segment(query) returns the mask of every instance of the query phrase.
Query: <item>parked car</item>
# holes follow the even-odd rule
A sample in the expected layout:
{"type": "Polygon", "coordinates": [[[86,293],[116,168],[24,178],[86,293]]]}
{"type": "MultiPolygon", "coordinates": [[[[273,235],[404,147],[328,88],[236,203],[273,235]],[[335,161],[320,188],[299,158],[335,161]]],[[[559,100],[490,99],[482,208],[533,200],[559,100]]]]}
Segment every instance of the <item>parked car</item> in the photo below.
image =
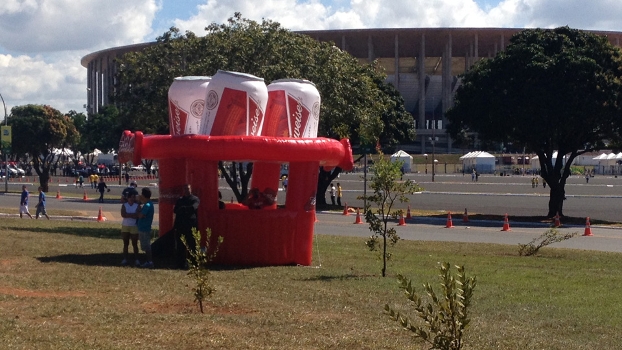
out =
{"type": "Polygon", "coordinates": [[[143,165],[136,165],[131,167],[131,170],[136,171],[144,171],[145,169],[143,165]]]}
{"type": "Polygon", "coordinates": [[[9,171],[14,170],[14,172],[16,175],[17,176],[25,176],[26,174],[26,172],[22,169],[13,164],[9,164],[9,171]]]}

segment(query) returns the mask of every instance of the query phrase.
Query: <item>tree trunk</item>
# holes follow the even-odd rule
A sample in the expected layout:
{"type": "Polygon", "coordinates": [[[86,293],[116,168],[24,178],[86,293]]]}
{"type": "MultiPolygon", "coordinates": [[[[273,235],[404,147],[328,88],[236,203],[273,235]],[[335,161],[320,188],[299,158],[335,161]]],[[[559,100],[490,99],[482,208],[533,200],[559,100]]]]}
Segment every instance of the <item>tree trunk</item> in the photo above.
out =
{"type": "Polygon", "coordinates": [[[387,221],[385,218],[384,222],[384,226],[383,243],[383,260],[382,277],[386,277],[386,273],[387,247],[387,221]]]}
{"type": "Polygon", "coordinates": [[[328,206],[325,195],[328,187],[333,180],[342,172],[341,168],[337,167],[330,171],[326,171],[320,166],[319,171],[317,190],[316,197],[316,208],[324,208],[328,206]]]}
{"type": "Polygon", "coordinates": [[[39,175],[40,183],[41,188],[42,186],[43,192],[49,192],[49,180],[50,178],[49,171],[47,172],[43,172],[39,175]]]}
{"type": "Polygon", "coordinates": [[[550,189],[549,209],[548,212],[547,217],[551,218],[557,215],[563,216],[563,204],[565,197],[565,191],[564,186],[559,184],[555,184],[551,187],[549,183],[550,189]]]}

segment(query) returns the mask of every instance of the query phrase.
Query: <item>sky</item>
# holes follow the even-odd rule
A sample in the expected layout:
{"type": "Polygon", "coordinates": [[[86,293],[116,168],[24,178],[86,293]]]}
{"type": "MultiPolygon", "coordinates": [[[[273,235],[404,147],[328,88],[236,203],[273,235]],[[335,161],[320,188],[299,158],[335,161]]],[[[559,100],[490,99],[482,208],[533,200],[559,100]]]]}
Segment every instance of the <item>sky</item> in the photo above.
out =
{"type": "Polygon", "coordinates": [[[241,12],[243,17],[259,21],[264,18],[272,20],[291,30],[308,30],[380,28],[491,27],[522,28],[550,28],[567,25],[574,28],[590,30],[622,31],[622,1],[616,0],[328,0],[76,0],[3,0],[0,6],[0,93],[6,104],[8,115],[13,106],[29,104],[47,104],[65,113],[70,111],[85,112],[87,70],[79,64],[82,57],[93,52],[113,47],[152,41],[173,26],[202,35],[205,27],[212,23],[223,23],[236,12],[241,12]]]}

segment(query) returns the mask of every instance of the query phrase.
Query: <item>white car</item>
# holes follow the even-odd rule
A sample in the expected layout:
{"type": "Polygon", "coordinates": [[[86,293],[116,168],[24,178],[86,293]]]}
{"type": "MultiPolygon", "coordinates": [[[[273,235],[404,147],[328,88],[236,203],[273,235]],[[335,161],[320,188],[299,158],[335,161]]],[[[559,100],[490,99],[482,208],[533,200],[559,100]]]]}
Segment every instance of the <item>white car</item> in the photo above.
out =
{"type": "Polygon", "coordinates": [[[144,171],[145,169],[143,165],[135,165],[137,166],[133,166],[132,165],[131,170],[136,171],[144,171]]]}

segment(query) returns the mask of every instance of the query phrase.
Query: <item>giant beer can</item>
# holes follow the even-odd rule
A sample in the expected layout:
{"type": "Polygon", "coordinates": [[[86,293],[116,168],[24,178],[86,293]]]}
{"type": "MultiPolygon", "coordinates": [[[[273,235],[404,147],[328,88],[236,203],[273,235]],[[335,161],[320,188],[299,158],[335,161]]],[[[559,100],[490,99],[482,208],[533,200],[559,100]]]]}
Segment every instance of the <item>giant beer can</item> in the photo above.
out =
{"type": "Polygon", "coordinates": [[[274,80],[268,87],[268,105],[266,109],[266,116],[262,135],[267,136],[302,138],[317,137],[320,108],[320,95],[314,84],[308,80],[290,79],[274,80]]]}
{"type": "Polygon", "coordinates": [[[187,76],[175,78],[168,91],[169,118],[170,132],[171,135],[193,134],[198,134],[200,130],[201,120],[203,114],[205,101],[205,96],[207,92],[209,82],[211,78],[204,76],[187,76]]]}
{"type": "Polygon", "coordinates": [[[267,89],[263,79],[249,74],[219,70],[211,79],[205,99],[205,106],[202,118],[200,134],[216,136],[233,135],[247,135],[256,136],[261,135],[264,119],[264,115],[268,97],[267,89]]]}

